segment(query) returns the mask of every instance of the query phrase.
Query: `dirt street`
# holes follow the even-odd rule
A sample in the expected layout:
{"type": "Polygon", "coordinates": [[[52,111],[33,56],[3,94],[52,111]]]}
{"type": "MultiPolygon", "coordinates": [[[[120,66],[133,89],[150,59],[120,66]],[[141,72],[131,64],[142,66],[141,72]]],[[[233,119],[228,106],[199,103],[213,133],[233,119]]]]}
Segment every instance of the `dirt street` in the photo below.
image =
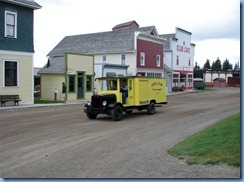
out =
{"type": "Polygon", "coordinates": [[[155,115],[147,115],[145,110],[142,112],[136,111],[123,117],[122,121],[115,122],[105,115],[99,115],[96,120],[89,120],[83,112],[84,105],[69,105],[46,107],[18,109],[19,110],[0,110],[0,176],[3,178],[240,178],[240,168],[230,167],[226,165],[188,165],[182,161],[167,154],[167,150],[181,140],[190,135],[203,129],[221,119],[240,112],[240,88],[226,88],[215,91],[209,91],[168,96],[168,104],[158,109],[155,115]]]}

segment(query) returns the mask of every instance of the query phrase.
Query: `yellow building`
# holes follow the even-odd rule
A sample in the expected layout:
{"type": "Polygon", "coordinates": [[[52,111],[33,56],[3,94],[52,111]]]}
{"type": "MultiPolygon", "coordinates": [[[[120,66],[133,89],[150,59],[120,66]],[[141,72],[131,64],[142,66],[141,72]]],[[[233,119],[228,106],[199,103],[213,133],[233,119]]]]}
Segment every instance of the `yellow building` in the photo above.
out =
{"type": "Polygon", "coordinates": [[[64,82],[66,86],[66,95],[67,101],[85,100],[89,100],[93,93],[94,87],[94,57],[88,55],[72,54],[66,53],[65,56],[57,56],[49,58],[48,62],[39,72],[40,76],[41,88],[41,99],[46,100],[54,100],[56,99],[60,101],[63,100],[62,87],[62,83],[64,82]]]}
{"type": "MultiPolygon", "coordinates": [[[[40,9],[42,7],[34,1],[13,0],[0,0],[0,17],[1,21],[0,28],[0,89],[0,95],[19,95],[21,100],[20,104],[33,104],[34,101],[33,96],[34,85],[33,84],[33,59],[34,51],[33,36],[34,10],[40,9]]],[[[7,104],[12,105],[9,101],[7,104]]]]}

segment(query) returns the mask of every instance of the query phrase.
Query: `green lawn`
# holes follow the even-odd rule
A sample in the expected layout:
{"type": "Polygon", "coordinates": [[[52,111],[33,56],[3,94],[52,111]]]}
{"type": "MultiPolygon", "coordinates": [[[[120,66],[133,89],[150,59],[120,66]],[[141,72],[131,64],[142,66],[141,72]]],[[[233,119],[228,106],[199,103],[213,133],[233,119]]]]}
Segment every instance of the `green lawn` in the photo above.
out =
{"type": "Polygon", "coordinates": [[[225,163],[231,166],[240,167],[240,136],[241,138],[240,131],[240,113],[222,120],[191,136],[180,142],[172,148],[168,150],[168,153],[180,159],[185,160],[187,164],[191,165],[192,164],[204,164],[202,165],[210,164],[214,164],[225,163]]]}
{"type": "Polygon", "coordinates": [[[58,101],[46,100],[42,100],[38,97],[35,97],[34,100],[34,104],[48,104],[59,103],[63,103],[63,101],[58,101]]]}

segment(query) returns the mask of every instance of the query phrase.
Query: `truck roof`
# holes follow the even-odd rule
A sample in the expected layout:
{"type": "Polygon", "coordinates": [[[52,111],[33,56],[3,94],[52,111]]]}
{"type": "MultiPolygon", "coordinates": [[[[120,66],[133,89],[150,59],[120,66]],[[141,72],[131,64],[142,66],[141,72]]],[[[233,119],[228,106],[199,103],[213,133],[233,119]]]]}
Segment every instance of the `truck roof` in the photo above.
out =
{"type": "Polygon", "coordinates": [[[147,78],[151,79],[149,78],[158,79],[166,79],[162,77],[153,77],[139,76],[112,76],[110,77],[99,77],[94,80],[100,79],[98,80],[102,80],[105,79],[103,80],[110,79],[122,79],[137,78],[147,78]]]}

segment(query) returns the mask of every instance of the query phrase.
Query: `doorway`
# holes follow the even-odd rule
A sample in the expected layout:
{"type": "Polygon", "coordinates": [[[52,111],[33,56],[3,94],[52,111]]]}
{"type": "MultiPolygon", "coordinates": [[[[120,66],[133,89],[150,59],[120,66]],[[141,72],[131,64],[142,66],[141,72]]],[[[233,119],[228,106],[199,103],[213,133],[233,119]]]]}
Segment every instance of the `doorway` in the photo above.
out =
{"type": "Polygon", "coordinates": [[[78,90],[77,93],[77,98],[79,99],[83,99],[84,97],[84,73],[78,73],[78,77],[77,84],[78,85],[77,90],[78,90]]]}

